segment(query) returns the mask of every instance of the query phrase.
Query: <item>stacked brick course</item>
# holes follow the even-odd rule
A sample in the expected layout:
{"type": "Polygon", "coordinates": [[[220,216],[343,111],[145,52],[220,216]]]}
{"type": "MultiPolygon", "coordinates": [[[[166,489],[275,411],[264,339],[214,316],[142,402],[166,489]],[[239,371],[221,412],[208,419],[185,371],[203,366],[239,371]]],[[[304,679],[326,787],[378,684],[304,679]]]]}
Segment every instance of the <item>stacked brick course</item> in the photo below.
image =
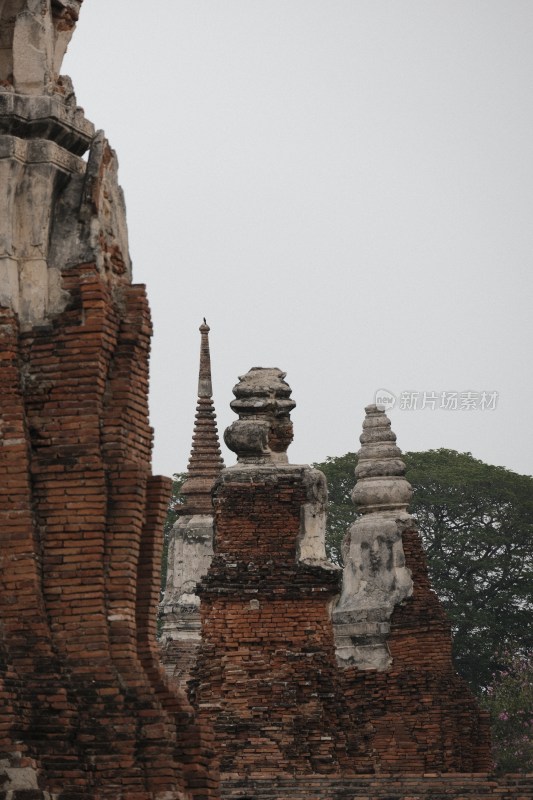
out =
{"type": "Polygon", "coordinates": [[[200,727],[184,694],[169,689],[158,662],[155,631],[163,524],[171,481],[151,475],[152,432],[148,422],[148,365],[151,325],[144,287],[132,285],[122,193],[117,181],[117,159],[102,134],[96,134],[75,103],[69,81],[56,73],[81,4],[80,0],[16,0],[0,6],[3,41],[0,81],[0,415],[0,800],[187,800],[218,797],[209,732],[200,727]],[[88,161],[79,157],[90,147],[88,161]]]}
{"type": "Polygon", "coordinates": [[[349,726],[336,685],[337,674],[328,606],[338,591],[339,573],[318,564],[298,564],[296,552],[302,505],[309,500],[301,470],[280,470],[275,477],[258,469],[242,474],[228,470],[218,483],[215,498],[217,540],[214,561],[201,589],[204,639],[198,678],[197,701],[203,714],[214,719],[218,753],[223,773],[247,774],[254,770],[271,776],[294,773],[326,773],[338,768],[338,751],[346,751],[346,737],[339,729],[339,716],[349,726]]]}
{"type": "Polygon", "coordinates": [[[465,773],[444,775],[391,775],[383,774],[378,777],[364,776],[345,778],[326,778],[319,776],[309,776],[304,779],[295,778],[267,780],[258,777],[255,781],[232,780],[224,781],[222,790],[225,800],[531,800],[533,776],[507,775],[499,779],[486,775],[465,773]]]}
{"type": "Polygon", "coordinates": [[[340,588],[340,571],[326,561],[320,527],[323,523],[326,492],[324,475],[307,467],[289,466],[285,451],[292,437],[290,389],[279,370],[251,370],[234,390],[237,398],[232,404],[242,418],[226,431],[226,443],[239,454],[239,464],[223,471],[214,489],[215,523],[215,555],[209,572],[200,587],[202,600],[203,642],[192,693],[202,719],[212,718],[222,773],[227,777],[258,774],[272,778],[282,775],[334,774],[356,752],[365,752],[364,731],[351,723],[340,688],[329,609],[340,588]]]}
{"type": "MultiPolygon", "coordinates": [[[[290,389],[279,370],[252,369],[234,389],[239,419],[225,434],[240,463],[220,474],[215,487],[216,545],[212,565],[200,588],[204,637],[191,692],[197,714],[183,692],[170,687],[159,664],[155,633],[163,523],[171,481],[151,475],[152,432],[148,424],[148,365],[151,325],[144,287],[132,285],[123,202],[115,154],[78,109],[68,79],[56,74],[83,0],[12,0],[0,5],[3,42],[0,70],[0,614],[0,800],[215,800],[219,797],[217,763],[223,767],[222,797],[246,800],[407,800],[469,797],[525,800],[533,796],[533,780],[512,775],[495,782],[486,773],[490,766],[486,721],[451,665],[449,625],[430,586],[419,537],[404,515],[372,518],[352,531],[351,578],[326,561],[324,549],[326,486],[321,472],[288,463],[285,451],[292,438],[290,389]],[[381,591],[392,574],[398,591],[390,603],[381,591]],[[357,575],[365,568],[371,591],[361,593],[357,575]],[[371,558],[359,558],[358,546],[375,547],[371,558]],[[88,162],[80,157],[90,147],[88,162]]],[[[203,325],[197,426],[189,470],[188,536],[206,535],[211,513],[210,485],[222,467],[211,399],[207,326],[203,325]]],[[[395,477],[387,486],[396,502],[406,486],[396,453],[392,472],[383,472],[384,460],[364,466],[367,478],[395,477]]],[[[379,453],[386,437],[370,436],[379,453]]]]}
{"type": "MultiPolygon", "coordinates": [[[[402,548],[394,550],[397,567],[409,573],[403,598],[392,606],[391,619],[376,626],[366,607],[360,617],[369,632],[354,643],[355,658],[361,660],[361,647],[386,647],[390,663],[378,657],[379,668],[362,668],[336,652],[332,611],[342,591],[339,571],[325,561],[323,545],[324,478],[311,468],[288,465],[284,451],[292,436],[288,414],[294,403],[280,371],[253,369],[233,389],[237,399],[231,404],[241,418],[225,432],[226,443],[238,453],[238,464],[223,471],[215,486],[215,552],[211,568],[201,584],[203,640],[191,696],[201,718],[213,720],[217,752],[220,760],[222,797],[248,800],[346,800],[485,797],[525,798],[533,795],[533,780],[524,777],[492,780],[488,724],[467,687],[452,667],[450,626],[429,581],[422,543],[409,515],[390,511],[402,548]],[[387,631],[379,641],[373,630],[387,631]]],[[[395,508],[397,496],[405,495],[403,464],[394,452],[397,485],[383,492],[384,440],[394,435],[378,433],[381,462],[370,467],[372,492],[382,483],[369,511],[395,508]]],[[[365,530],[382,535],[372,516],[365,530]]],[[[351,607],[355,621],[355,605],[340,605],[343,614],[351,607]]],[[[344,646],[347,636],[345,627],[340,638],[344,646]]],[[[380,584],[388,577],[374,573],[380,584]]]]}
{"type": "Polygon", "coordinates": [[[424,555],[418,532],[412,529],[402,532],[407,567],[412,571],[414,588],[412,596],[395,609],[391,621],[391,629],[388,642],[393,662],[387,671],[360,671],[353,667],[342,671],[343,692],[349,706],[358,705],[363,711],[364,723],[369,735],[369,746],[372,753],[373,771],[409,773],[444,772],[489,772],[492,765],[489,746],[490,732],[487,716],[477,708],[477,704],[465,683],[453,670],[451,658],[451,636],[450,627],[439,601],[429,585],[424,555]]]}
{"type": "Polygon", "coordinates": [[[208,776],[208,741],[203,742],[185,697],[171,692],[161,676],[155,642],[155,625],[162,530],[171,481],[150,476],[151,431],[147,422],[147,379],[150,321],[143,286],[125,286],[120,312],[94,264],[70,270],[64,284],[72,299],[67,310],[49,324],[20,334],[14,313],[2,310],[2,399],[3,424],[2,471],[2,636],[6,698],[12,709],[1,746],[6,755],[31,759],[37,784],[61,796],[152,798],[169,791],[169,797],[214,796],[215,781],[208,776]],[[196,762],[189,771],[185,761],[196,762]],[[195,775],[192,787],[187,772],[195,775]]]}

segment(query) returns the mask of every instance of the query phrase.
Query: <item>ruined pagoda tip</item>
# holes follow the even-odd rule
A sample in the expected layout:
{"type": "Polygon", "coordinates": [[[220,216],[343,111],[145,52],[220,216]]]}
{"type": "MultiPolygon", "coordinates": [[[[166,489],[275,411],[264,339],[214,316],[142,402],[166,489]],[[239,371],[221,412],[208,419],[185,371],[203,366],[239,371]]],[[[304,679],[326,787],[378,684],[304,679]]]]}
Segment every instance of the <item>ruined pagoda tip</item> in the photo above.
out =
{"type": "Polygon", "coordinates": [[[291,396],[291,388],[285,380],[286,373],[277,368],[252,367],[246,374],[239,377],[239,382],[233,389],[235,399],[229,404],[239,417],[224,433],[224,439],[229,449],[236,453],[239,462],[252,464],[289,463],[286,451],[293,438],[293,429],[289,414],[296,405],[291,396]]]}
{"type": "Polygon", "coordinates": [[[187,471],[187,478],[181,490],[186,499],[183,509],[183,514],[212,514],[211,489],[215,480],[224,466],[220,451],[215,412],[212,399],[211,365],[208,333],[210,329],[204,318],[204,322],[199,328],[201,335],[199,372],[198,381],[198,403],[196,411],[192,448],[187,471]]]}
{"type": "Polygon", "coordinates": [[[384,410],[374,403],[365,408],[366,415],[363,424],[363,431],[360,437],[361,448],[358,453],[358,461],[355,473],[357,482],[352,494],[352,500],[362,514],[378,511],[406,511],[412,492],[412,487],[405,478],[406,466],[402,458],[401,450],[396,446],[396,436],[391,429],[391,423],[384,410]]]}
{"type": "Polygon", "coordinates": [[[211,366],[210,359],[209,339],[208,334],[210,330],[204,317],[204,321],[199,329],[201,336],[200,361],[198,388],[198,398],[208,398],[212,397],[211,366]]]}

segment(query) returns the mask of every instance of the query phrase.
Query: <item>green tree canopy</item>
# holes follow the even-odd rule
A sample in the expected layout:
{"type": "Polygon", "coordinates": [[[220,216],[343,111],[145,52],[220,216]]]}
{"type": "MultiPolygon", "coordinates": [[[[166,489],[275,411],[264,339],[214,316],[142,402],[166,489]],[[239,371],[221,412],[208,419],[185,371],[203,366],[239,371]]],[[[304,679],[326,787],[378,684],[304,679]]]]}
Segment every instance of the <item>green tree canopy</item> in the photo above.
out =
{"type": "MultiPolygon", "coordinates": [[[[504,648],[512,652],[533,647],[533,629],[531,625],[533,572],[533,478],[516,474],[504,468],[488,465],[466,453],[442,449],[416,453],[406,453],[407,478],[415,488],[410,510],[417,521],[427,554],[432,584],[448,613],[454,632],[454,654],[458,670],[479,694],[491,683],[493,674],[502,666],[498,655],[504,648]]],[[[330,498],[327,537],[328,555],[338,564],[342,559],[341,543],[349,525],[357,515],[350,499],[350,492],[355,482],[354,473],[357,457],[353,452],[315,465],[326,474],[330,498]]]]}

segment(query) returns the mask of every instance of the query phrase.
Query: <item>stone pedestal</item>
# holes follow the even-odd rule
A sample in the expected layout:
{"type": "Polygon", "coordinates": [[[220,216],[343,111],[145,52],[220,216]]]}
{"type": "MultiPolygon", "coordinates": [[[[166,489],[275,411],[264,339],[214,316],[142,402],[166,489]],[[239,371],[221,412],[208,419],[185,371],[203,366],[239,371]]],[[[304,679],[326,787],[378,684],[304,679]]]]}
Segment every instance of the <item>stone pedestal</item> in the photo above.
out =
{"type": "Polygon", "coordinates": [[[203,639],[192,694],[201,718],[212,719],[222,773],[245,775],[327,774],[339,769],[339,753],[346,752],[346,732],[350,727],[336,683],[337,672],[329,606],[339,591],[340,570],[326,560],[324,546],[326,488],[323,474],[307,466],[289,465],[285,451],[292,438],[290,389],[279,369],[253,369],[235,386],[233,406],[240,418],[224,433],[227,445],[238,453],[238,464],[223,471],[215,485],[215,553],[209,572],[200,585],[203,639]]]}

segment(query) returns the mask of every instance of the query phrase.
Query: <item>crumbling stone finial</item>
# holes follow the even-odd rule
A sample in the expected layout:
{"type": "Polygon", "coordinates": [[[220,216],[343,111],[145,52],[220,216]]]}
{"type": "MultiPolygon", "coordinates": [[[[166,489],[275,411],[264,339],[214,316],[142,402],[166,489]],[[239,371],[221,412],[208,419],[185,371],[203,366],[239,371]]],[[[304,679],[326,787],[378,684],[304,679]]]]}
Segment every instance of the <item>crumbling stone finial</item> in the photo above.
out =
{"type": "Polygon", "coordinates": [[[239,415],[239,419],[225,430],[224,439],[229,449],[236,453],[239,462],[259,464],[271,462],[288,463],[286,451],[293,438],[293,427],[290,418],[290,413],[296,404],[290,397],[291,389],[284,379],[287,374],[276,368],[265,368],[255,367],[239,378],[239,383],[232,389],[236,399],[231,402],[231,408],[239,415]]]}
{"type": "Polygon", "coordinates": [[[350,527],[343,545],[344,565],[342,594],[333,612],[334,627],[338,662],[344,667],[356,666],[360,669],[384,670],[390,668],[391,660],[387,640],[390,629],[390,620],[394,607],[412,594],[413,586],[410,570],[406,567],[402,539],[402,532],[415,526],[406,510],[412,494],[412,488],[404,476],[406,470],[389,418],[377,405],[368,405],[366,411],[356,473],[357,482],[352,494],[352,500],[362,515],[350,527]]]}
{"type": "Polygon", "coordinates": [[[351,494],[352,500],[360,512],[364,514],[380,511],[405,511],[412,496],[412,487],[404,477],[406,469],[405,464],[401,458],[401,451],[396,445],[396,436],[391,429],[391,423],[384,411],[374,404],[365,407],[366,417],[363,423],[363,432],[359,439],[362,446],[358,454],[358,462],[355,472],[357,482],[351,494]]]}

